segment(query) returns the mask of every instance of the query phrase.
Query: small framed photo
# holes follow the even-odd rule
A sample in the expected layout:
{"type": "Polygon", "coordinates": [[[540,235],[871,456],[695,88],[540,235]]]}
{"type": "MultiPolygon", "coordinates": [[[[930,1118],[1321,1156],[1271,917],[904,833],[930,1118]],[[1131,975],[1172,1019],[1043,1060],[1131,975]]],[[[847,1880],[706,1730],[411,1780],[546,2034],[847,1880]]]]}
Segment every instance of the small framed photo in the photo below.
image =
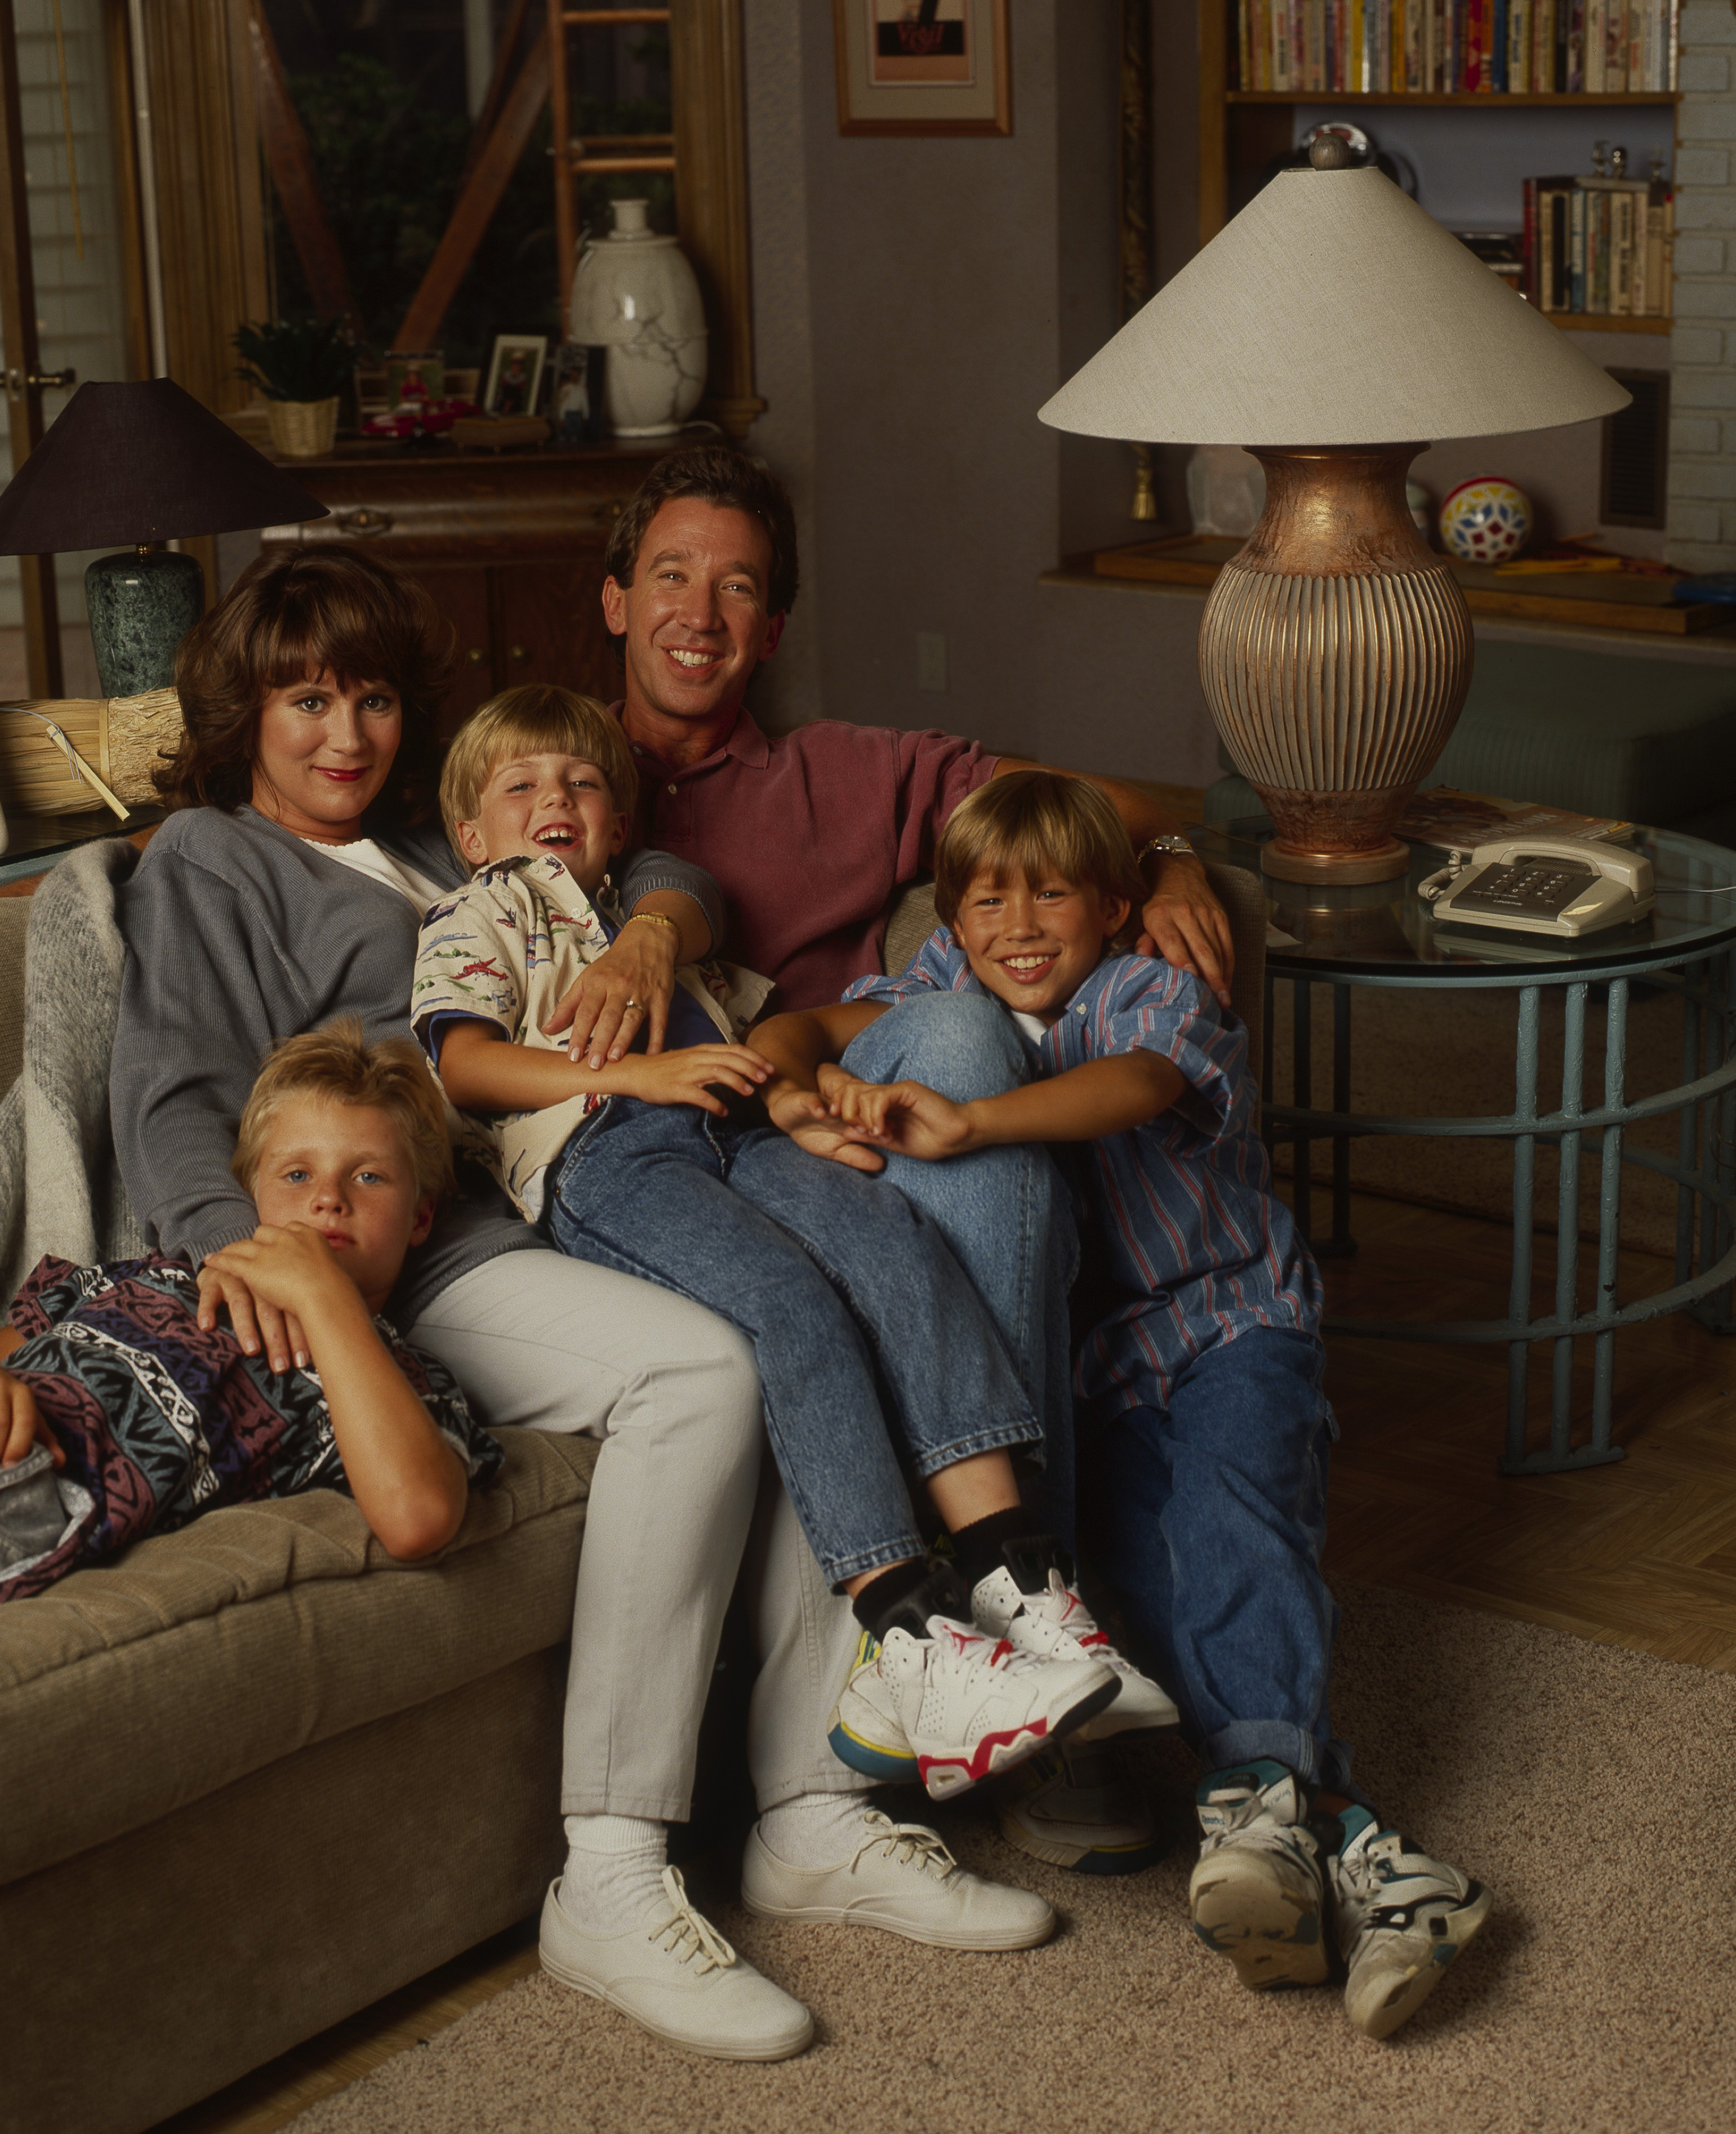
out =
{"type": "Polygon", "coordinates": [[[1008,0],[833,0],[839,130],[843,135],[1007,135],[1012,133],[1008,0]]]}
{"type": "Polygon", "coordinates": [[[573,446],[601,441],[609,435],[604,399],[607,348],[563,342],[554,358],[550,416],[560,442],[573,446]]]}
{"type": "Polygon", "coordinates": [[[547,353],[547,336],[503,335],[496,337],[483,400],[484,413],[492,416],[525,416],[536,413],[547,353]]]}

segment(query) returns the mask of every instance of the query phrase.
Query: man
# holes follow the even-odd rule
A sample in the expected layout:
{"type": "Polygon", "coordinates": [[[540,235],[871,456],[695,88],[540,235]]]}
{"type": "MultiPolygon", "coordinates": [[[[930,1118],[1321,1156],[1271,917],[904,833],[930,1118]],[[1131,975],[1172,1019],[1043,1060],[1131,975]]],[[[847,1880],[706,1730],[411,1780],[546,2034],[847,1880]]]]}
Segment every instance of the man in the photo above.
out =
{"type": "MultiPolygon", "coordinates": [[[[956,804],[991,779],[1027,765],[958,737],[819,721],[785,736],[764,735],[745,706],[747,688],[780,644],[797,590],[796,535],[790,500],[777,478],[732,449],[705,446],[661,460],[616,520],[606,553],[605,619],[624,650],[625,696],[617,708],[641,774],[642,841],[697,862],[715,877],[727,901],[731,957],[777,981],[775,1006],[792,1010],[834,1003],[852,981],[880,969],[888,910],[899,891],[931,871],[939,834],[956,804]]],[[[955,1166],[932,1166],[906,1189],[941,1226],[1015,1348],[1023,1382],[1047,1421],[1052,1451],[1041,1509],[1070,1538],[1073,1503],[1069,1359],[1065,1301],[1078,1256],[1071,1209],[1042,1151],[999,1149],[955,1166]]],[[[1154,1856],[1150,1815],[1088,1752],[1075,1752],[1003,1796],[1003,1830],[1037,1856],[1100,1871],[1139,1867],[1154,1856]]],[[[1135,787],[1096,777],[1128,828],[1149,887],[1139,948],[1194,972],[1226,1002],[1233,957],[1227,920],[1174,820],[1135,787]]],[[[665,1009],[643,942],[641,964],[595,973],[556,1012],[595,1064],[621,1055],[646,1024],[650,1049],[661,1045],[665,1009]]],[[[858,1041],[877,1055],[851,1065],[874,1079],[916,1078],[960,1098],[1005,1087],[1009,1062],[975,1025],[926,1031],[923,1056],[881,1057],[896,1018],[858,1041]]],[[[877,1169],[882,1159],[817,1123],[800,1136],[816,1151],[877,1169]]]]}

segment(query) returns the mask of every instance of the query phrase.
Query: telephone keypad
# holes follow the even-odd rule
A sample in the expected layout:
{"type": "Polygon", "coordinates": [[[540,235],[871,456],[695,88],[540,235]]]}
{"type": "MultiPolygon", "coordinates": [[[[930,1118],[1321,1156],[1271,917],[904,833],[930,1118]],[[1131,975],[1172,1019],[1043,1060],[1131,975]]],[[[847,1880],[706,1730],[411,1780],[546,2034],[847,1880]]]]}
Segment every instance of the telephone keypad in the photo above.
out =
{"type": "Polygon", "coordinates": [[[1512,862],[1487,867],[1472,886],[1459,892],[1454,900],[1455,908],[1550,920],[1555,919],[1581,896],[1588,885],[1598,879],[1596,869],[1581,862],[1554,857],[1542,858],[1521,855],[1512,862]]]}

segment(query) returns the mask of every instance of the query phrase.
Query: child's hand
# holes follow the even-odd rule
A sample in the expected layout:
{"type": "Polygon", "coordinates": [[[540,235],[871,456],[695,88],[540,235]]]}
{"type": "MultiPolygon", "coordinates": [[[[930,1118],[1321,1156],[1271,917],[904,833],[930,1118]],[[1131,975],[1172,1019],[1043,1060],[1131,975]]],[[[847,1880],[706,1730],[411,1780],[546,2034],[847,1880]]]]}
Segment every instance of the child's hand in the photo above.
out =
{"type": "Polygon", "coordinates": [[[939,1161],[965,1153],[974,1145],[974,1134],[968,1109],[919,1083],[907,1080],[883,1085],[861,1081],[834,1065],[824,1063],[817,1071],[818,1089],[830,1116],[845,1131],[865,1142],[922,1161],[939,1161]]]}
{"type": "Polygon", "coordinates": [[[0,1467],[17,1466],[27,1455],[35,1443],[41,1442],[49,1448],[56,1468],[65,1467],[65,1454],[43,1420],[29,1388],[7,1370],[0,1368],[0,1467]]]}
{"type": "Polygon", "coordinates": [[[747,1046],[721,1042],[689,1047],[623,1062],[617,1074],[625,1077],[625,1092],[643,1101],[662,1105],[690,1104],[718,1116],[726,1116],[727,1105],[706,1086],[719,1083],[742,1095],[754,1094],[775,1071],[771,1063],[747,1046]]]}
{"type": "Polygon", "coordinates": [[[884,1157],[852,1133],[841,1128],[819,1094],[786,1084],[766,1094],[766,1108],[774,1124],[809,1153],[870,1173],[884,1169],[884,1157]]]}
{"type": "MultiPolygon", "coordinates": [[[[317,1229],[298,1221],[283,1227],[261,1224],[250,1238],[239,1240],[208,1255],[204,1266],[220,1278],[237,1277],[258,1300],[305,1327],[322,1313],[360,1298],[332,1250],[317,1229]]],[[[272,1359],[273,1369],[288,1368],[272,1359]]]]}

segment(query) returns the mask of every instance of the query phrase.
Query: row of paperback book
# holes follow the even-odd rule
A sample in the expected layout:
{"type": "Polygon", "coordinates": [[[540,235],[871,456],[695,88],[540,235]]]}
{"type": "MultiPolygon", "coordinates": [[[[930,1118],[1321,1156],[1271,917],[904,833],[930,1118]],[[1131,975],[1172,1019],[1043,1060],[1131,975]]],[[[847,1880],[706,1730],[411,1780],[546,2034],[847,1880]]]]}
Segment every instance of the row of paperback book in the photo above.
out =
{"type": "Polygon", "coordinates": [[[1669,317],[1671,314],[1673,202],[1669,182],[1600,176],[1559,176],[1526,180],[1521,250],[1526,296],[1545,311],[1597,315],[1669,317]]]}
{"type": "Polygon", "coordinates": [[[1509,93],[1619,94],[1676,89],[1679,0],[1237,0],[1237,85],[1244,90],[1282,93],[1509,93]]]}

